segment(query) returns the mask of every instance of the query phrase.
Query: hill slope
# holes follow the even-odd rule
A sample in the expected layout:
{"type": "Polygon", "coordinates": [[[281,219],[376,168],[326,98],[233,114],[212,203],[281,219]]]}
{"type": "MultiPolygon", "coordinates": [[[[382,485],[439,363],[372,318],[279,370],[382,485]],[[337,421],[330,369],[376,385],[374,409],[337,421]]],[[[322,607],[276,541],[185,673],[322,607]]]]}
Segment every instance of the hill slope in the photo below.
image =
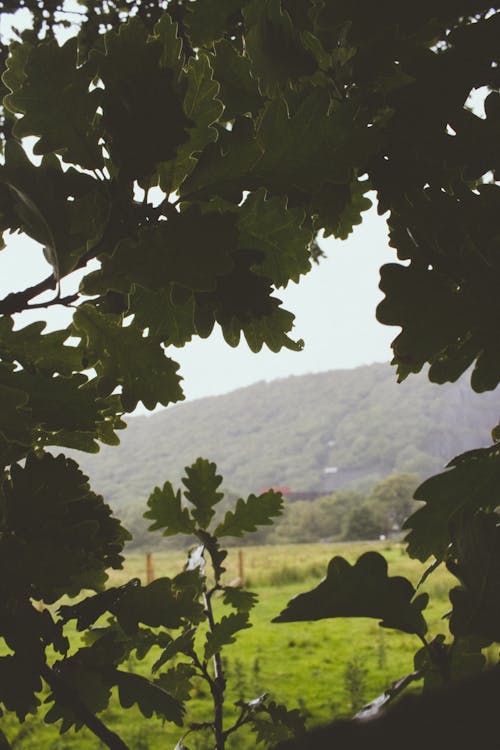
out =
{"type": "Polygon", "coordinates": [[[122,433],[120,447],[105,447],[96,455],[78,454],[77,458],[92,479],[94,489],[116,508],[142,506],[153,487],[169,479],[177,482],[184,467],[200,455],[215,461],[225,480],[225,486],[241,493],[257,491],[264,486],[289,486],[295,491],[328,491],[355,482],[370,483],[392,473],[415,472],[423,476],[439,470],[455,454],[490,443],[490,430],[498,420],[498,394],[473,394],[465,378],[455,384],[437,386],[429,383],[425,376],[414,376],[398,386],[393,368],[386,364],[375,364],[350,370],[333,371],[258,383],[227,394],[177,405],[155,415],[130,418],[128,429],[122,433]]]}

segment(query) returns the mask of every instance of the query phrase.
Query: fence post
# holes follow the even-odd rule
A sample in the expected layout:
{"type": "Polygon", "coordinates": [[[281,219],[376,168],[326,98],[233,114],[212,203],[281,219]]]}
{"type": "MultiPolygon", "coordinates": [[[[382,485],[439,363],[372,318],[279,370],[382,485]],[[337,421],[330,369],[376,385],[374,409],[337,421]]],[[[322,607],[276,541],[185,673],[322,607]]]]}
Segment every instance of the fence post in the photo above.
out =
{"type": "Polygon", "coordinates": [[[146,583],[149,584],[154,581],[154,571],[153,556],[151,552],[148,551],[146,561],[146,583]]]}

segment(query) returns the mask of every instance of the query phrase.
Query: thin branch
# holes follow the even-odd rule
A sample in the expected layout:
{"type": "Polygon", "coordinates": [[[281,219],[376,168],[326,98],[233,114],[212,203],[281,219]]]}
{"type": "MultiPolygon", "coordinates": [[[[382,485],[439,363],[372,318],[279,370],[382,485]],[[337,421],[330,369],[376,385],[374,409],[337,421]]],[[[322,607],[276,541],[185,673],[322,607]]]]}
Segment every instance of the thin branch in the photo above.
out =
{"type": "MultiPolygon", "coordinates": [[[[0,301],[0,315],[9,315],[38,307],[45,307],[48,303],[40,303],[29,305],[30,301],[42,293],[49,290],[57,288],[57,282],[55,276],[52,274],[40,282],[20,292],[10,293],[0,301]]],[[[109,225],[101,238],[92,248],[82,255],[71,272],[81,269],[92,259],[101,253],[109,241],[110,226],[109,225]]],[[[59,304],[56,297],[49,304],[59,304]]],[[[74,302],[78,297],[76,294],[74,302]]]]}
{"type": "Polygon", "coordinates": [[[68,307],[72,306],[74,302],[78,300],[80,294],[76,293],[75,294],[69,295],[65,297],[61,297],[57,296],[51,300],[43,303],[35,303],[27,305],[26,310],[29,310],[41,308],[47,308],[56,305],[60,305],[68,307]]]}
{"type": "Polygon", "coordinates": [[[248,706],[243,706],[241,710],[240,714],[233,726],[224,732],[224,737],[227,738],[231,734],[238,730],[243,725],[248,722],[249,718],[249,710],[248,706]]]}
{"type": "Polygon", "coordinates": [[[90,711],[77,693],[57,672],[47,665],[43,666],[41,674],[43,678],[51,688],[57,701],[71,709],[79,720],[111,750],[131,750],[119,736],[106,727],[101,720],[90,711]]]}
{"type": "MultiPolygon", "coordinates": [[[[225,746],[225,735],[223,729],[223,717],[224,701],[225,679],[223,669],[221,656],[219,652],[216,652],[213,657],[214,673],[214,679],[210,684],[214,707],[214,720],[213,727],[216,744],[216,750],[224,750],[225,746]]],[[[205,592],[203,595],[210,631],[213,632],[215,628],[215,622],[211,602],[211,595],[205,592]]]]}
{"type": "Polygon", "coordinates": [[[0,314],[9,315],[26,310],[29,305],[29,301],[45,291],[56,288],[57,284],[55,277],[51,274],[42,281],[28,288],[21,292],[10,293],[0,301],[0,314]]]}

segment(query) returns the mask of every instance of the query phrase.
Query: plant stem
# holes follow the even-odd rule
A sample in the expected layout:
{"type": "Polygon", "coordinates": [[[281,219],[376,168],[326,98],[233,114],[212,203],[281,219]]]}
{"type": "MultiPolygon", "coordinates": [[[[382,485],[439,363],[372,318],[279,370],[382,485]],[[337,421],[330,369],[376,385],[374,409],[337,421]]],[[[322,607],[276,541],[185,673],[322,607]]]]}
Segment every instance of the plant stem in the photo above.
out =
{"type": "Polygon", "coordinates": [[[131,750],[119,736],[106,727],[100,719],[88,709],[75,690],[52,669],[48,665],[44,665],[41,674],[43,678],[51,688],[55,697],[61,704],[66,705],[70,708],[81,722],[93,733],[111,750],[131,750]]]}
{"type": "MultiPolygon", "coordinates": [[[[213,725],[215,740],[215,750],[225,750],[225,735],[223,729],[223,715],[224,699],[225,681],[221,657],[220,653],[218,652],[213,655],[214,679],[209,683],[212,695],[214,707],[214,720],[213,725]]],[[[215,627],[215,622],[211,602],[211,595],[206,592],[203,595],[210,630],[213,631],[215,627]]]]}

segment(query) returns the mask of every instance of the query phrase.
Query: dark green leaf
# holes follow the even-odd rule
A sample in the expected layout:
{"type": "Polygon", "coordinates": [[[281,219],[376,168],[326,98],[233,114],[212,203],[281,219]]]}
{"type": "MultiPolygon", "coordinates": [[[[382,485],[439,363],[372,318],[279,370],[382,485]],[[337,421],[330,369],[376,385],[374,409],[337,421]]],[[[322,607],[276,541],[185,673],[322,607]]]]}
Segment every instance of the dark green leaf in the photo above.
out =
{"type": "Polygon", "coordinates": [[[137,237],[120,243],[110,259],[103,260],[102,270],[94,272],[86,280],[82,288],[86,294],[98,294],[110,290],[128,293],[136,283],[150,290],[161,290],[173,283],[198,291],[211,291],[215,288],[217,278],[228,274],[234,268],[230,253],[236,249],[237,235],[234,216],[228,212],[208,211],[202,214],[198,206],[192,206],[181,213],[177,213],[167,221],[141,231],[137,237]]]}
{"type": "Polygon", "coordinates": [[[15,443],[26,446],[30,446],[33,438],[33,424],[27,404],[29,400],[28,394],[17,388],[0,384],[0,403],[2,416],[0,426],[0,432],[6,441],[15,443]]]}
{"type": "Polygon", "coordinates": [[[145,518],[155,521],[149,528],[150,531],[158,529],[163,529],[163,536],[170,536],[178,533],[191,534],[195,531],[195,523],[191,518],[187,508],[182,508],[181,499],[181,491],[179,490],[175,494],[171,482],[166,482],[161,490],[157,486],[150,496],[148,500],[149,511],[144,514],[145,518]]]}
{"type": "Polygon", "coordinates": [[[267,104],[259,124],[257,139],[263,153],[261,158],[252,169],[256,182],[280,193],[289,194],[292,186],[306,192],[316,193],[323,182],[346,183],[352,178],[355,168],[360,167],[375,147],[376,135],[360,119],[354,104],[347,101],[332,106],[327,89],[319,88],[303,98],[297,110],[291,113],[284,98],[275,97],[267,104]],[[316,137],[311,138],[312,131],[316,137]]]}
{"type": "Polygon", "coordinates": [[[204,2],[191,4],[188,8],[189,14],[186,20],[191,41],[194,46],[206,46],[218,39],[223,35],[223,31],[232,16],[238,14],[241,8],[241,0],[204,0],[204,2]]]}
{"type": "Polygon", "coordinates": [[[185,467],[185,476],[181,479],[186,488],[185,495],[194,508],[190,513],[195,520],[203,529],[207,527],[214,514],[214,506],[218,504],[223,497],[223,493],[217,491],[222,481],[222,477],[216,473],[216,465],[203,458],[198,458],[194,464],[189,467],[185,467]]]}
{"type": "Polygon", "coordinates": [[[157,339],[167,345],[181,347],[192,339],[196,332],[194,321],[194,301],[191,296],[183,303],[177,304],[172,301],[172,293],[171,288],[161,289],[156,292],[137,286],[130,298],[130,311],[134,313],[135,321],[140,328],[149,329],[149,336],[153,339],[157,339]]]}
{"type": "Polygon", "coordinates": [[[425,481],[415,492],[415,499],[425,501],[425,506],[419,509],[405,522],[404,527],[411,530],[407,537],[409,555],[424,562],[433,554],[437,560],[445,560],[450,542],[450,527],[456,518],[464,512],[473,513],[480,508],[494,508],[500,505],[500,449],[497,444],[488,448],[468,452],[457,457],[448,464],[448,470],[425,481]]]}
{"type": "Polygon", "coordinates": [[[204,149],[207,144],[217,140],[217,130],[212,126],[219,118],[223,110],[223,105],[217,98],[219,91],[219,84],[213,80],[213,73],[208,54],[201,53],[196,57],[190,57],[187,68],[185,82],[186,90],[183,103],[183,111],[193,125],[188,128],[189,139],[178,147],[175,159],[160,166],[159,171],[161,188],[168,194],[177,190],[182,181],[190,174],[196,164],[196,155],[204,149]]]}
{"type": "Polygon", "coordinates": [[[164,578],[158,578],[146,587],[138,586],[128,590],[113,606],[113,611],[124,630],[131,634],[137,632],[139,622],[151,627],[163,627],[169,629],[174,629],[183,626],[185,622],[196,622],[203,619],[203,605],[197,601],[199,593],[196,587],[183,586],[181,580],[176,584],[176,579],[164,578]]]}
{"type": "Polygon", "coordinates": [[[215,537],[230,536],[242,536],[246,533],[256,531],[258,526],[272,525],[273,518],[283,514],[283,499],[281,493],[270,490],[258,496],[251,494],[246,501],[239,498],[234,511],[228,511],[223,520],[214,531],[215,537]]]}
{"type": "Polygon", "coordinates": [[[104,88],[102,95],[103,123],[106,145],[114,162],[119,168],[124,178],[145,178],[152,174],[157,164],[174,158],[178,147],[188,139],[188,128],[191,123],[184,113],[182,105],[183,94],[176,82],[178,71],[178,42],[175,25],[166,23],[157,25],[154,37],[148,38],[147,30],[136,17],[121,25],[118,33],[110,32],[106,37],[106,55],[96,54],[95,60],[104,88]]]}
{"type": "Polygon", "coordinates": [[[63,171],[59,159],[53,154],[44,157],[39,167],[33,164],[16,141],[8,141],[5,151],[5,164],[0,167],[0,182],[8,186],[14,199],[14,209],[18,218],[18,226],[33,239],[44,247],[45,257],[52,266],[56,279],[74,270],[82,255],[101,238],[109,216],[109,198],[100,181],[73,168],[63,171]]]}
{"type": "Polygon", "coordinates": [[[301,275],[307,273],[310,269],[309,246],[312,240],[312,232],[303,226],[305,216],[303,210],[288,207],[286,199],[267,197],[266,190],[262,189],[249,195],[241,208],[238,224],[240,233],[239,246],[246,249],[255,250],[262,254],[262,260],[254,264],[252,270],[270,279],[276,287],[286,286],[290,280],[298,282],[301,275]]]}
{"type": "Polygon", "coordinates": [[[273,744],[292,737],[299,737],[304,734],[305,728],[304,719],[298,709],[288,710],[285,706],[278,704],[274,701],[270,701],[258,706],[257,710],[252,716],[250,720],[250,724],[257,737],[257,743],[262,742],[268,745],[273,744]]]}
{"type": "Polygon", "coordinates": [[[204,650],[205,659],[208,660],[217,653],[219,653],[224,646],[235,642],[237,633],[244,629],[251,627],[248,618],[247,612],[238,612],[222,617],[208,633],[207,632],[204,650]]]}
{"type": "Polygon", "coordinates": [[[231,130],[220,130],[217,143],[209,144],[204,150],[194,170],[181,186],[180,192],[183,197],[196,198],[200,200],[209,200],[215,195],[237,204],[241,201],[244,189],[249,189],[252,185],[253,181],[249,173],[262,156],[262,149],[256,140],[254,126],[252,120],[246,117],[240,117],[235,122],[231,130]]]}
{"type": "Polygon", "coordinates": [[[74,605],[61,605],[58,612],[63,622],[67,622],[73,619],[77,619],[77,630],[81,631],[85,630],[95,623],[105,612],[112,611],[122,596],[126,594],[129,590],[140,586],[140,580],[136,578],[119,587],[113,587],[106,590],[91,597],[86,598],[74,605]]]}
{"type": "Polygon", "coordinates": [[[249,591],[231,586],[225,586],[223,589],[223,598],[224,604],[229,605],[236,609],[239,612],[249,612],[256,604],[258,599],[258,595],[249,591]]]}
{"type": "Polygon", "coordinates": [[[82,369],[82,354],[78,347],[63,344],[70,336],[70,330],[55,331],[41,335],[46,327],[46,322],[40,321],[14,331],[12,317],[5,316],[0,319],[0,354],[3,360],[16,362],[27,369],[50,374],[59,373],[63,375],[69,375],[82,369]]]}
{"type": "MultiPolygon", "coordinates": [[[[87,480],[74,461],[61,455],[55,458],[48,453],[38,457],[30,454],[23,467],[15,465],[11,468],[11,479],[4,484],[5,501],[4,514],[4,528],[8,531],[15,546],[12,551],[23,585],[35,599],[43,599],[50,604],[64,594],[75,596],[84,588],[100,590],[107,579],[106,568],[120,568],[123,561],[120,553],[124,543],[129,536],[100,497],[90,491],[87,480]]],[[[0,542],[0,547],[9,542],[5,536],[0,542]]]]}
{"type": "Polygon", "coordinates": [[[173,658],[181,654],[192,655],[194,647],[195,628],[190,628],[176,638],[171,640],[166,646],[158,660],[154,664],[152,668],[153,673],[158,671],[163,665],[173,658]]]}
{"type": "Polygon", "coordinates": [[[0,657],[0,701],[7,710],[15,712],[19,720],[23,721],[28,713],[35,713],[41,702],[35,694],[40,692],[42,688],[42,683],[35,664],[19,655],[0,657]]]}
{"type": "Polygon", "coordinates": [[[15,123],[14,132],[20,138],[32,135],[40,137],[34,148],[36,154],[46,154],[50,152],[60,152],[65,161],[75,163],[86,169],[93,169],[104,166],[99,140],[96,111],[100,97],[99,89],[89,90],[95,72],[89,64],[77,66],[77,38],[71,38],[60,48],[56,42],[51,40],[33,47],[25,44],[28,48],[21,57],[19,51],[10,58],[4,80],[12,92],[5,100],[5,105],[10,111],[24,115],[15,123]],[[14,65],[17,69],[12,71],[14,65]]]}
{"type": "Polygon", "coordinates": [[[498,593],[500,586],[500,528],[498,524],[498,517],[494,514],[479,513],[473,517],[465,516],[460,523],[455,523],[452,529],[452,548],[447,564],[448,569],[460,580],[462,586],[454,588],[450,591],[450,599],[453,606],[450,618],[450,631],[457,636],[480,636],[491,641],[500,640],[500,604],[498,593]]]}
{"type": "Polygon", "coordinates": [[[258,88],[257,82],[250,74],[251,64],[247,56],[241,56],[233,46],[226,40],[222,40],[215,45],[215,55],[213,59],[214,74],[221,87],[221,98],[224,103],[223,120],[232,120],[239,116],[257,112],[263,104],[263,100],[258,88]]]}
{"type": "Polygon", "coordinates": [[[195,668],[189,664],[181,663],[161,674],[155,682],[155,684],[162,688],[176,699],[182,702],[189,700],[192,687],[192,678],[196,673],[195,668]]]}
{"type": "Polygon", "coordinates": [[[294,28],[289,14],[283,9],[281,0],[254,0],[244,9],[244,15],[247,26],[246,44],[252,63],[252,70],[255,76],[260,79],[261,87],[265,87],[266,93],[274,92],[276,87],[301,77],[312,75],[317,68],[315,57],[301,45],[299,34],[294,28]]]}
{"type": "Polygon", "coordinates": [[[155,714],[159,717],[181,726],[185,710],[182,703],[156,684],[138,675],[118,670],[115,674],[115,680],[118,687],[120,704],[125,708],[129,708],[135,704],[146,718],[150,718],[155,714]]]}
{"type": "Polygon", "coordinates": [[[94,713],[98,713],[107,708],[111,697],[112,675],[113,669],[110,670],[110,663],[95,664],[90,649],[82,649],[72,657],[56,664],[55,668],[56,674],[62,681],[53,685],[51,693],[45,702],[53,704],[44,717],[46,723],[55,723],[61,720],[60,733],[64,733],[73,727],[77,730],[83,726],[83,722],[78,712],[73,706],[66,693],[66,684],[74,692],[87,708],[94,713]]]}
{"type": "Polygon", "coordinates": [[[420,595],[414,599],[415,589],[408,579],[399,576],[391,577],[387,576],[387,561],[379,554],[372,551],[362,554],[353,567],[342,557],[334,557],[329,563],[326,578],[314,589],[293,598],[279,616],[274,618],[273,622],[285,622],[308,621],[338,617],[368,617],[380,619],[383,627],[391,628],[423,636],[428,628],[421,613],[427,604],[428,594],[420,595]]]}
{"type": "Polygon", "coordinates": [[[180,385],[180,378],[177,374],[178,364],[166,357],[160,345],[142,336],[140,331],[131,324],[127,327],[122,327],[120,319],[108,314],[102,314],[89,303],[79,307],[74,316],[73,322],[76,333],[82,338],[88,358],[88,364],[94,366],[101,381],[100,386],[102,395],[109,395],[118,384],[123,388],[121,397],[125,410],[132,411],[140,400],[148,409],[152,409],[159,403],[164,405],[183,399],[183,394],[180,385]]]}

